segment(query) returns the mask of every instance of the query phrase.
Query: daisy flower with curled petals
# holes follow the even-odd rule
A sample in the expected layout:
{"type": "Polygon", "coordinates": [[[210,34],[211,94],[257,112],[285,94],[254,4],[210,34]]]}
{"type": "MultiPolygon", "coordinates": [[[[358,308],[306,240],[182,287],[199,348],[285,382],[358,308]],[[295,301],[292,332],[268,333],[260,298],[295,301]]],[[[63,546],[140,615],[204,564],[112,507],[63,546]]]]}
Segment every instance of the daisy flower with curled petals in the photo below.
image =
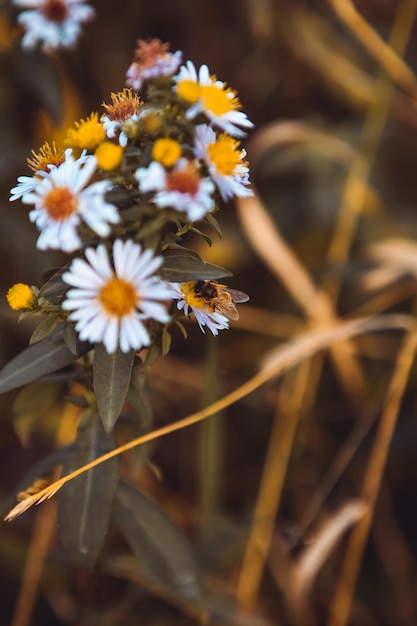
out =
{"type": "Polygon", "coordinates": [[[34,205],[34,209],[30,211],[29,216],[30,220],[35,223],[40,233],[36,246],[41,249],[53,248],[60,249],[65,252],[71,252],[81,247],[81,241],[76,229],[82,221],[99,236],[105,237],[110,234],[110,224],[118,223],[120,218],[116,206],[105,202],[104,195],[111,185],[109,181],[98,181],[86,186],[96,170],[97,162],[95,156],[86,156],[76,160],[69,153],[66,160],[59,166],[51,170],[48,176],[42,179],[33,191],[23,194],[22,203],[34,205]]]}
{"type": "Polygon", "coordinates": [[[204,325],[210,330],[214,336],[218,335],[218,330],[229,329],[229,322],[227,317],[218,311],[215,311],[196,293],[195,288],[198,281],[193,281],[182,283],[170,283],[171,291],[171,297],[177,300],[177,309],[183,311],[186,316],[193,313],[198,324],[203,333],[205,334],[204,325]]]}
{"type": "Polygon", "coordinates": [[[249,183],[249,169],[245,160],[246,155],[246,151],[239,148],[240,143],[225,133],[218,136],[210,126],[203,124],[195,127],[195,153],[196,157],[204,161],[207,165],[211,178],[217,186],[224,201],[226,201],[234,196],[243,197],[253,196],[253,192],[246,187],[249,183]]]}
{"type": "Polygon", "coordinates": [[[128,122],[135,122],[139,119],[139,115],[143,105],[138,95],[133,93],[131,89],[125,88],[122,92],[111,93],[112,104],[103,103],[102,105],[106,113],[100,117],[107,137],[111,139],[119,135],[119,144],[124,148],[128,142],[128,137],[123,130],[123,125],[128,122]]]}
{"type": "Polygon", "coordinates": [[[224,82],[217,80],[215,76],[211,76],[206,65],[201,66],[198,73],[193,63],[189,60],[186,65],[181,67],[178,75],[174,77],[177,95],[190,104],[186,112],[186,117],[191,120],[201,113],[205,114],[212,124],[235,137],[242,137],[247,134],[238,127],[252,128],[253,124],[240,109],[241,105],[234,91],[227,87],[224,82]]]}
{"type": "Polygon", "coordinates": [[[126,85],[133,88],[136,91],[140,91],[144,82],[163,76],[174,74],[178,69],[182,61],[182,51],[177,51],[173,53],[168,52],[169,44],[163,43],[158,39],[152,39],[148,41],[142,40],[138,40],[133,62],[128,69],[126,75],[126,85]]]}
{"type": "Polygon", "coordinates": [[[144,321],[152,319],[166,324],[170,319],[165,305],[158,301],[172,300],[171,289],[155,273],[162,263],[162,258],[154,257],[151,250],[142,251],[141,246],[129,240],[125,242],[117,238],[112,247],[113,263],[103,244],[85,251],[86,260],[78,258],[73,261],[68,272],[63,274],[63,280],[71,286],[62,305],[64,309],[70,311],[69,319],[75,321],[75,327],[80,339],[95,343],[103,343],[108,353],[112,355],[119,347],[124,353],[150,345],[150,337],[144,321]]]}
{"type": "Polygon", "coordinates": [[[12,4],[17,8],[28,9],[21,12],[18,17],[18,21],[25,31],[22,41],[22,47],[31,49],[40,43],[44,51],[49,52],[53,49],[62,47],[67,48],[73,47],[79,37],[81,24],[90,20],[96,15],[94,9],[82,0],[12,0],[12,4]]]}
{"type": "Polygon", "coordinates": [[[159,162],[154,161],[146,168],[138,168],[135,175],[139,183],[140,190],[145,193],[155,191],[153,200],[158,207],[163,208],[171,207],[178,211],[185,213],[190,221],[196,221],[201,219],[214,208],[214,200],[212,196],[214,189],[214,183],[207,178],[202,177],[195,163],[184,158],[180,158],[171,171],[167,171],[159,162]]]}
{"type": "MultiPolygon", "coordinates": [[[[23,197],[28,193],[34,191],[39,184],[43,179],[48,177],[51,171],[61,165],[66,159],[72,155],[72,150],[69,148],[65,150],[57,148],[54,143],[51,147],[48,142],[45,142],[37,154],[33,149],[32,151],[33,159],[27,159],[28,167],[34,171],[34,176],[21,176],[17,178],[18,185],[10,190],[10,196],[9,200],[12,201],[23,197]]],[[[80,157],[78,162],[82,163],[85,159],[85,150],[80,157]]]]}

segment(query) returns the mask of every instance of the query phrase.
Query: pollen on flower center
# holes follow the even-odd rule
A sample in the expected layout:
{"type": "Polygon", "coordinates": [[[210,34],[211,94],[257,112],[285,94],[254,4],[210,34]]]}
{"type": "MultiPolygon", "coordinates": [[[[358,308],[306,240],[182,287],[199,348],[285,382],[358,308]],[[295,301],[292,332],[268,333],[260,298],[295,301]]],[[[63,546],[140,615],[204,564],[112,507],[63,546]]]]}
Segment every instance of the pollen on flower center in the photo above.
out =
{"type": "Polygon", "coordinates": [[[181,285],[181,289],[185,303],[189,306],[198,309],[206,309],[208,308],[203,298],[194,291],[198,281],[189,281],[191,282],[186,282],[181,285]]]}
{"type": "Polygon", "coordinates": [[[225,115],[236,109],[240,108],[238,99],[235,97],[230,98],[229,95],[234,93],[229,89],[225,90],[214,85],[205,85],[201,87],[201,95],[204,108],[208,111],[217,116],[225,115]]]}
{"type": "Polygon", "coordinates": [[[222,134],[217,141],[208,145],[207,149],[210,159],[215,166],[217,171],[220,175],[227,176],[233,175],[234,172],[237,165],[241,164],[241,156],[238,149],[239,143],[231,138],[229,135],[222,134]]]}
{"type": "Polygon", "coordinates": [[[199,174],[195,166],[191,162],[183,169],[177,169],[171,172],[167,175],[166,188],[170,191],[176,191],[180,193],[194,195],[196,194],[199,188],[200,178],[199,174]]]}
{"type": "Polygon", "coordinates": [[[68,219],[77,209],[78,205],[78,201],[71,191],[68,187],[55,187],[44,196],[43,201],[43,207],[47,212],[50,218],[56,221],[62,221],[68,219]]]}
{"type": "Polygon", "coordinates": [[[202,90],[200,86],[197,82],[190,80],[183,80],[178,82],[177,87],[177,92],[180,98],[184,99],[188,102],[197,102],[201,95],[202,90]]]}
{"type": "Polygon", "coordinates": [[[111,278],[100,291],[99,298],[101,303],[108,314],[120,317],[124,316],[132,312],[135,307],[136,309],[138,302],[138,295],[133,285],[129,282],[125,280],[117,278],[111,278]]]}
{"type": "Polygon", "coordinates": [[[46,19],[52,22],[58,23],[58,24],[63,22],[67,19],[68,13],[68,8],[62,0],[47,0],[42,7],[41,10],[46,19]]]}

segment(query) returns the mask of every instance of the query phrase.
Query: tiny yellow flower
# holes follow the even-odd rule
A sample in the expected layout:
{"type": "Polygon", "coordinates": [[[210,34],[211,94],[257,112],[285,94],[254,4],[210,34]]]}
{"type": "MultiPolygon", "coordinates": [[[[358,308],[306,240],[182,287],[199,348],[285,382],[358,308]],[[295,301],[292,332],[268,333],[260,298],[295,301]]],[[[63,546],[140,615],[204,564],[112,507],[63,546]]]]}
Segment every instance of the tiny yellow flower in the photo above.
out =
{"type": "Polygon", "coordinates": [[[182,152],[181,147],[178,141],[168,138],[159,138],[154,144],[152,151],[152,155],[153,159],[159,162],[165,167],[171,167],[177,162],[180,157],[182,152]]]}
{"type": "Polygon", "coordinates": [[[97,159],[97,164],[99,168],[105,171],[110,171],[116,169],[120,164],[122,159],[123,153],[123,147],[115,144],[109,141],[105,141],[99,145],[95,151],[95,155],[97,159]]]}
{"type": "Polygon", "coordinates": [[[145,113],[141,118],[141,123],[143,127],[144,131],[152,135],[156,133],[160,130],[161,126],[161,115],[159,111],[154,111],[150,110],[145,113]]]}
{"type": "Polygon", "coordinates": [[[33,292],[29,285],[21,283],[17,283],[10,288],[6,294],[6,298],[9,305],[13,310],[29,309],[33,308],[36,302],[36,297],[33,292]]]}
{"type": "Polygon", "coordinates": [[[99,121],[97,112],[91,114],[89,118],[75,123],[75,128],[68,129],[65,144],[73,148],[86,149],[93,152],[106,138],[105,130],[102,123],[99,121]]]}

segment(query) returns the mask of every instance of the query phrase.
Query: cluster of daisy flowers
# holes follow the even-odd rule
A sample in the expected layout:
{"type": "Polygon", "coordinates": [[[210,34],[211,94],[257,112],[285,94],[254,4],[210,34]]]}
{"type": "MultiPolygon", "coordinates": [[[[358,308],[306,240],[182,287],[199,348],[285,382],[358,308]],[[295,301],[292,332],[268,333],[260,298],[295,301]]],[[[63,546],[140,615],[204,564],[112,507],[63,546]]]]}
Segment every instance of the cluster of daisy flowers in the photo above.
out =
{"type": "MultiPolygon", "coordinates": [[[[219,230],[214,215],[223,201],[251,195],[246,154],[239,141],[253,125],[241,109],[236,93],[210,73],[204,64],[198,71],[190,60],[182,65],[182,52],[169,52],[168,45],[155,40],[139,41],[133,61],[126,74],[126,85],[121,92],[111,93],[111,103],[103,103],[103,114],[95,112],[69,129],[64,146],[46,143],[27,160],[32,176],[20,176],[9,198],[30,206],[29,217],[39,232],[36,245],[40,250],[56,249],[72,256],[59,275],[63,292],[57,302],[50,303],[40,290],[20,284],[10,288],[7,298],[11,308],[23,310],[23,315],[54,315],[57,320],[73,324],[79,339],[93,344],[103,343],[108,353],[136,351],[148,346],[161,328],[165,328],[181,314],[194,314],[201,329],[208,328],[214,335],[229,325],[229,319],[237,319],[235,303],[248,299],[211,279],[215,277],[187,272],[179,283],[178,271],[170,274],[166,267],[175,268],[178,250],[186,250],[183,239],[188,231],[201,232],[195,223],[204,221],[219,230]]],[[[65,4],[80,8],[81,2],[66,0],[65,4]]]]}

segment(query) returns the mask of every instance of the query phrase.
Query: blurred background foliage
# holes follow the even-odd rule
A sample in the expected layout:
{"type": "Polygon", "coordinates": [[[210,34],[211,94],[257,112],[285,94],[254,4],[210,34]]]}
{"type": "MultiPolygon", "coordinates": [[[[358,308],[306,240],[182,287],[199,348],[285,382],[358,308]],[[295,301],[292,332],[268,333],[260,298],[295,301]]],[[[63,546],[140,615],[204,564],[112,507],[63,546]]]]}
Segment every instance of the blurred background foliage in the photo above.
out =
{"type": "MultiPolygon", "coordinates": [[[[110,93],[121,90],[138,38],[158,37],[198,66],[202,63],[239,93],[244,110],[257,127],[245,141],[256,198],[221,208],[222,241],[213,232],[211,249],[189,238],[206,260],[229,268],[234,274],[229,286],[249,293],[251,302],[240,307],[241,320],[214,340],[187,322],[188,340],[176,332],[171,352],[152,367],[149,378],[153,414],[149,429],[169,424],[229,393],[265,367],[264,356],[272,351],[296,345],[296,338],[318,335],[336,325],[334,320],[398,312],[400,330],[385,330],[342,340],[336,335],[312,354],[306,350],[296,365],[205,422],[171,434],[120,458],[122,475],[149,495],[183,531],[195,549],[206,588],[223,604],[216,623],[411,626],[417,623],[416,389],[414,312],[417,269],[417,187],[415,169],[417,150],[417,44],[416,0],[187,0],[95,2],[97,18],[86,26],[76,49],[51,55],[22,51],[15,15],[7,1],[0,5],[0,262],[0,294],[16,282],[39,284],[43,273],[63,263],[59,253],[37,251],[35,231],[22,204],[8,202],[8,194],[17,176],[28,173],[25,159],[45,141],[62,140],[68,127],[109,101],[110,93]]],[[[94,572],[69,565],[55,536],[54,500],[32,509],[0,530],[0,624],[29,625],[195,624],[201,619],[190,610],[142,584],[134,559],[116,531],[110,529],[106,551],[94,572]]],[[[49,453],[71,442],[79,413],[60,396],[58,382],[25,398],[25,390],[0,396],[0,495],[3,515],[13,505],[9,498],[25,473],[49,453]]],[[[2,366],[25,347],[32,330],[28,321],[18,325],[4,298],[0,299],[0,361],[2,366]]],[[[118,434],[121,443],[131,436],[121,429],[118,434]]]]}

